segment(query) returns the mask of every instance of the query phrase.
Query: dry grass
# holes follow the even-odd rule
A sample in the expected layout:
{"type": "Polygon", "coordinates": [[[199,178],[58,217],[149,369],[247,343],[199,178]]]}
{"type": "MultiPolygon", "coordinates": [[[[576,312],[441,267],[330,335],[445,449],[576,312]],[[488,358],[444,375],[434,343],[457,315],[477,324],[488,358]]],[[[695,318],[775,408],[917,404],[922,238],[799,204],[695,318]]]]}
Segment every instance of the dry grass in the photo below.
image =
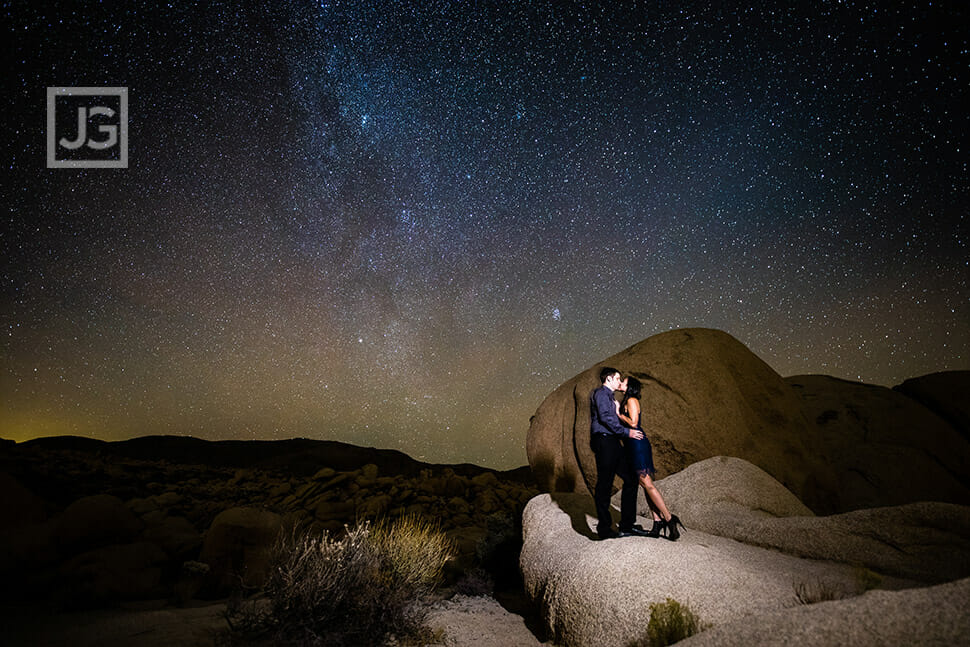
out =
{"type": "Polygon", "coordinates": [[[444,564],[453,556],[454,547],[437,525],[420,517],[404,516],[390,522],[381,522],[375,525],[368,538],[372,547],[376,550],[382,570],[395,588],[403,588],[418,594],[429,594],[440,581],[444,564]]]}
{"type": "Polygon", "coordinates": [[[682,604],[676,600],[668,598],[662,603],[655,603],[650,605],[650,617],[645,638],[631,644],[631,647],[660,647],[673,644],[682,640],[703,630],[704,626],[687,604],[682,604]]]}
{"type": "Polygon", "coordinates": [[[838,600],[844,599],[852,596],[841,583],[828,581],[817,578],[812,580],[798,581],[793,583],[796,602],[800,604],[812,604],[825,601],[838,600]]]}
{"type": "Polygon", "coordinates": [[[854,574],[857,585],[863,592],[879,588],[882,584],[882,576],[875,572],[861,565],[857,565],[854,569],[854,574]]]}
{"type": "Polygon", "coordinates": [[[701,625],[699,618],[693,613],[687,604],[682,604],[668,597],[664,603],[655,603],[650,606],[651,612],[650,620],[648,624],[648,634],[651,646],[658,646],[674,644],[700,631],[701,625]]]}
{"type": "Polygon", "coordinates": [[[408,516],[390,523],[357,525],[340,538],[293,531],[281,536],[274,550],[274,566],[260,598],[227,612],[232,645],[366,646],[385,644],[391,636],[404,643],[422,642],[428,600],[438,583],[444,565],[452,551],[451,544],[435,525],[408,516]]]}

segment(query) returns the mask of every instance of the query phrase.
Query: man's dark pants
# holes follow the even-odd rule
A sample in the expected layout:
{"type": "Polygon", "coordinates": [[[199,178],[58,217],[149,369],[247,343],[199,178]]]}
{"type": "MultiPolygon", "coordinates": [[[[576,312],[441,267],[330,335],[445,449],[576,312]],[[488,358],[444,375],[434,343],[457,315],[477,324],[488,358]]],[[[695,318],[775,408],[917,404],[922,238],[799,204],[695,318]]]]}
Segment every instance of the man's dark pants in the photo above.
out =
{"type": "Polygon", "coordinates": [[[597,479],[594,492],[594,498],[598,520],[597,531],[600,535],[611,532],[612,520],[610,506],[614,476],[619,475],[623,481],[621,493],[621,516],[619,527],[623,531],[633,527],[636,517],[636,506],[638,482],[632,470],[620,437],[612,435],[592,434],[591,447],[595,455],[597,471],[597,479]]]}

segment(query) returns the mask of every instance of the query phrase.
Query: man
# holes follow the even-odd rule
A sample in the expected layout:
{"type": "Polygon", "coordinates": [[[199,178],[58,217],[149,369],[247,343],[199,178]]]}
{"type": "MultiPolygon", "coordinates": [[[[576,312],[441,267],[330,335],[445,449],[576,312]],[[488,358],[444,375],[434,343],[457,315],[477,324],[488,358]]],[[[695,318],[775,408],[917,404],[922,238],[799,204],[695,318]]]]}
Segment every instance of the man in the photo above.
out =
{"type": "Polygon", "coordinates": [[[643,432],[625,427],[621,424],[616,411],[616,403],[613,393],[620,385],[621,377],[619,371],[610,367],[604,367],[599,374],[603,385],[592,392],[590,400],[590,444],[596,460],[597,478],[594,493],[594,498],[598,520],[597,533],[600,539],[630,536],[650,536],[647,532],[635,525],[638,481],[629,464],[622,440],[628,437],[638,439],[643,438],[643,432]],[[621,516],[618,533],[612,529],[612,519],[610,509],[613,481],[618,474],[623,481],[621,497],[621,516]]]}

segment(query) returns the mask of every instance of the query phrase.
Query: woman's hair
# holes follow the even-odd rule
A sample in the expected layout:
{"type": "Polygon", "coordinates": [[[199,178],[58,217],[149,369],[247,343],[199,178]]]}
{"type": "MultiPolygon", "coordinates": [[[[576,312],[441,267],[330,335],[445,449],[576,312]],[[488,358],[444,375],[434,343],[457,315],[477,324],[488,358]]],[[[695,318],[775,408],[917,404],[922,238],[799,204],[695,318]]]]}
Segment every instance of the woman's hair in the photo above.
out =
{"type": "Polygon", "coordinates": [[[640,399],[642,386],[640,381],[636,378],[631,376],[627,378],[627,388],[621,403],[621,409],[625,407],[628,399],[633,398],[640,399]]]}

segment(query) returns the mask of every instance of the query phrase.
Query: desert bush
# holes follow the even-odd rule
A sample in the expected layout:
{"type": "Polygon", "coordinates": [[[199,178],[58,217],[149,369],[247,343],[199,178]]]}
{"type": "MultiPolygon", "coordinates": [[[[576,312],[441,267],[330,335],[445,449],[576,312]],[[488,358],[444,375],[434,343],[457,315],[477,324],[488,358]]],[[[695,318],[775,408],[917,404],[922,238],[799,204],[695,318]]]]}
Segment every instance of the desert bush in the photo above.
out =
{"type": "Polygon", "coordinates": [[[318,646],[383,645],[392,634],[400,641],[414,640],[422,635],[428,600],[437,585],[444,562],[450,557],[451,545],[435,525],[405,516],[394,522],[371,527],[369,523],[359,524],[339,539],[325,533],[321,535],[295,530],[282,534],[274,550],[273,568],[260,597],[227,612],[232,645],[258,644],[318,646]]]}
{"type": "Polygon", "coordinates": [[[417,516],[404,516],[392,521],[384,521],[375,525],[368,538],[370,544],[376,550],[382,572],[395,589],[405,589],[412,595],[425,595],[431,592],[440,581],[444,564],[453,556],[454,546],[435,523],[417,516]]]}
{"type": "Polygon", "coordinates": [[[648,645],[652,647],[659,647],[673,644],[699,632],[704,628],[699,619],[692,611],[687,604],[683,604],[671,598],[667,598],[664,603],[654,603],[650,605],[650,617],[647,628],[647,640],[635,642],[632,647],[639,647],[648,645]]]}
{"type": "Polygon", "coordinates": [[[210,566],[206,563],[195,561],[186,561],[181,566],[178,577],[174,586],[173,597],[172,601],[178,606],[182,606],[192,599],[202,586],[203,580],[210,571],[210,566]]]}
{"type": "Polygon", "coordinates": [[[875,589],[880,587],[882,583],[882,576],[864,566],[858,565],[854,569],[854,574],[857,585],[863,592],[875,589]]]}

